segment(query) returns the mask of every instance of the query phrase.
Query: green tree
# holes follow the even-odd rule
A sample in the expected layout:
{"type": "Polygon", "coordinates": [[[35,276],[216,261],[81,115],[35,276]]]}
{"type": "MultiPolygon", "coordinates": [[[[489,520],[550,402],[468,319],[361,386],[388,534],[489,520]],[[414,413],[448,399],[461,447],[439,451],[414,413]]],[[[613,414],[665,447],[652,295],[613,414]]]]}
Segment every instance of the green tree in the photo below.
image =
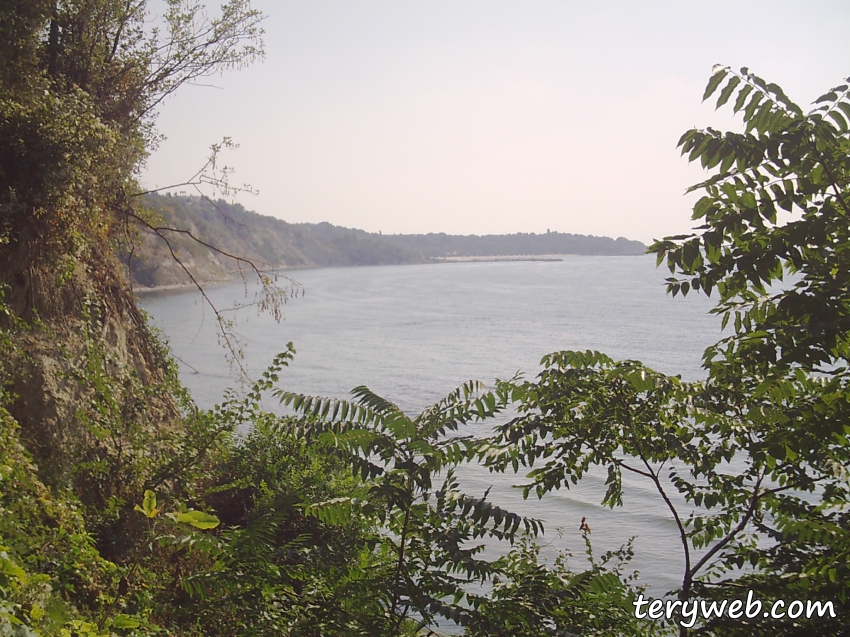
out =
{"type": "MultiPolygon", "coordinates": [[[[141,166],[160,140],[155,129],[156,109],[164,99],[192,80],[248,64],[263,56],[261,13],[251,8],[249,0],[226,0],[217,17],[209,17],[203,4],[192,0],[168,0],[161,5],[163,13],[151,20],[148,0],[11,0],[0,8],[0,131],[0,260],[3,264],[0,279],[13,288],[12,304],[21,316],[38,312],[43,319],[76,314],[76,308],[62,306],[50,291],[77,276],[81,287],[100,287],[100,297],[112,296],[120,306],[133,307],[114,257],[119,246],[130,253],[139,231],[149,232],[161,240],[211,306],[232,360],[239,362],[239,342],[230,324],[217,310],[173,246],[173,236],[188,236],[223,258],[232,259],[262,284],[256,305],[279,318],[280,309],[292,290],[278,284],[274,274],[262,271],[254,262],[206,244],[186,229],[172,228],[143,206],[143,193],[137,182],[141,166]],[[80,269],[98,273],[93,282],[80,277],[80,269]]],[[[221,151],[235,145],[228,139],[212,146],[208,163],[186,183],[205,184],[224,194],[229,193],[228,170],[216,162],[221,151]]]]}
{"type": "MultiPolygon", "coordinates": [[[[813,628],[820,634],[846,634],[850,540],[848,512],[850,453],[848,419],[850,343],[850,222],[850,87],[845,82],[818,98],[812,111],[805,113],[778,88],[743,69],[738,74],[719,66],[707,86],[705,99],[719,89],[718,108],[735,96],[733,110],[743,112],[744,134],[692,130],[679,141],[684,154],[718,172],[692,189],[705,191],[695,206],[693,219],[702,223],[695,235],[667,238],[651,248],[672,270],[667,289],[674,293],[694,289],[719,292],[716,312],[735,332],[706,352],[707,390],[718,411],[734,412],[739,427],[748,433],[746,454],[780,490],[766,501],[766,515],[757,522],[758,532],[769,541],[737,553],[737,559],[755,564],[756,574],[741,579],[775,598],[795,596],[835,600],[840,618],[813,628]]],[[[784,624],[777,627],[791,634],[801,629],[784,624]]]]}
{"type": "Polygon", "coordinates": [[[630,608],[634,593],[619,565],[607,563],[614,557],[627,558],[626,552],[591,563],[591,569],[577,574],[569,570],[563,557],[550,567],[541,562],[530,538],[543,532],[541,523],[505,510],[488,500],[488,492],[477,498],[463,492],[454,471],[457,465],[475,456],[479,443],[461,431],[465,424],[494,417],[505,409],[513,397],[511,384],[499,384],[493,391],[484,391],[480,383],[469,381],[415,417],[407,416],[394,404],[361,386],[353,390],[354,402],[277,392],[283,403],[308,417],[291,433],[340,458],[363,482],[362,495],[312,502],[305,511],[330,525],[343,525],[355,519],[374,533],[369,559],[348,572],[346,579],[360,585],[349,593],[353,602],[348,611],[371,630],[364,634],[388,636],[432,634],[439,622],[455,622],[472,635],[516,635],[531,636],[579,634],[646,634],[635,626],[630,608]],[[486,560],[484,539],[509,546],[522,540],[507,556],[486,560]]]}
{"type": "Polygon", "coordinates": [[[115,235],[137,189],[134,180],[141,162],[156,143],[154,125],[155,107],[187,81],[247,63],[262,55],[260,16],[245,0],[229,0],[216,20],[206,18],[202,5],[180,0],[168,0],[162,27],[145,32],[146,0],[38,0],[8,2],[3,6],[0,56],[4,61],[0,74],[0,232],[4,242],[26,248],[26,256],[64,256],[92,242],[115,235]]]}
{"type": "Polygon", "coordinates": [[[667,289],[674,295],[695,290],[719,296],[715,311],[734,332],[705,352],[706,381],[688,383],[653,371],[634,361],[616,362],[599,353],[562,352],[546,356],[539,380],[519,385],[521,415],[501,428],[487,461],[497,471],[545,460],[531,472],[526,491],[539,495],[579,481],[593,465],[609,472],[603,504],[620,505],[622,472],[631,472],[650,481],[678,526],[685,566],[679,597],[684,602],[695,596],[735,597],[742,587],[755,589],[766,599],[819,599],[834,602],[837,618],[778,622],[760,617],[744,621],[719,620],[701,629],[709,632],[761,634],[846,634],[848,545],[848,470],[850,466],[848,361],[850,329],[850,228],[847,203],[850,196],[850,100],[846,83],[827,92],[807,115],[777,87],[743,69],[739,74],[718,66],[705,91],[705,100],[719,90],[718,108],[734,98],[733,110],[743,114],[744,133],[692,130],[681,137],[682,152],[715,174],[691,189],[705,192],[694,208],[693,219],[702,224],[693,235],[669,237],[649,248],[672,270],[667,289]],[[694,511],[686,515],[678,500],[694,511]]]}
{"type": "Polygon", "coordinates": [[[139,536],[131,509],[151,480],[178,491],[180,480],[202,463],[215,437],[202,430],[194,447],[180,440],[203,420],[182,397],[169,358],[139,312],[114,258],[115,243],[142,214],[136,208],[138,170],[156,143],[155,110],[164,98],[190,80],[249,62],[262,54],[260,16],[246,0],[226,1],[218,17],[209,19],[201,3],[167,0],[160,28],[151,30],[146,0],[11,0],[0,5],[0,239],[0,284],[6,296],[0,314],[0,344],[13,343],[15,348],[3,348],[0,399],[4,440],[21,443],[36,457],[21,479],[4,486],[2,545],[9,548],[7,564],[19,564],[25,574],[1,585],[2,602],[37,584],[45,595],[15,605],[15,620],[51,634],[93,634],[108,625],[118,616],[127,582],[111,579],[134,554],[139,536]],[[36,492],[44,510],[5,525],[7,513],[23,509],[12,495],[36,492]],[[32,603],[47,598],[55,608],[33,615],[32,603]],[[51,499],[73,513],[51,516],[51,499]]]}
{"type": "Polygon", "coordinates": [[[468,597],[465,587],[486,581],[492,574],[492,563],[478,557],[484,546],[468,544],[482,538],[511,539],[522,529],[536,533],[541,529],[537,521],[525,520],[490,503],[486,497],[474,498],[461,492],[452,468],[468,457],[470,438],[450,435],[466,422],[499,413],[507,404],[507,396],[496,393],[480,394],[480,385],[470,381],[413,419],[407,416],[397,406],[362,387],[354,389],[355,402],[316,398],[281,392],[282,403],[316,419],[305,421],[302,435],[336,453],[366,482],[366,492],[362,498],[343,497],[311,504],[307,512],[330,524],[340,524],[354,517],[362,518],[377,531],[377,563],[357,576],[378,606],[380,620],[373,635],[415,635],[439,617],[465,625],[471,621],[470,611],[458,603],[468,597]],[[433,484],[441,472],[445,474],[440,484],[433,484]]]}
{"type": "Polygon", "coordinates": [[[360,486],[336,456],[319,453],[304,440],[286,434],[291,428],[290,420],[262,410],[261,397],[293,355],[291,349],[279,356],[243,398],[231,396],[205,417],[203,425],[195,433],[195,439],[182,443],[185,451],[166,472],[180,475],[176,487],[163,483],[167,506],[181,510],[189,506],[214,511],[222,526],[212,535],[163,520],[151,547],[140,546],[142,568],[132,582],[128,606],[149,610],[152,622],[174,634],[215,635],[251,634],[304,636],[373,634],[357,622],[368,615],[368,602],[359,607],[351,601],[369,601],[360,584],[348,577],[349,571],[362,566],[368,533],[356,520],[332,526],[304,513],[309,503],[357,495],[360,486]],[[236,434],[237,428],[249,430],[244,436],[236,434]]]}

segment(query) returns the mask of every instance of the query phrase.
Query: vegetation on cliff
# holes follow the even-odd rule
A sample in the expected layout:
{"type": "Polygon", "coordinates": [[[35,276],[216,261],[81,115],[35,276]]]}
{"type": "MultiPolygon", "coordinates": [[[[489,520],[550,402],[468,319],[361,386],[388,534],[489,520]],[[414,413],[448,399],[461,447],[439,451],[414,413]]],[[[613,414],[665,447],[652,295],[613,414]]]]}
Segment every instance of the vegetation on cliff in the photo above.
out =
{"type": "Polygon", "coordinates": [[[390,240],[398,245],[417,252],[424,257],[436,258],[455,256],[559,255],[591,255],[624,256],[645,254],[647,248],[643,243],[621,237],[614,239],[604,237],[547,231],[545,234],[523,233],[500,235],[471,235],[467,236],[447,235],[443,233],[422,235],[390,235],[390,240]]]}
{"type": "Polygon", "coordinates": [[[161,226],[191,232],[191,236],[183,232],[170,232],[171,246],[166,246],[158,236],[149,231],[140,231],[138,242],[123,254],[134,284],[141,287],[151,287],[191,283],[188,275],[176,260],[174,254],[199,282],[205,282],[226,279],[246,270],[245,264],[224,254],[239,255],[267,269],[274,269],[327,266],[374,265],[422,262],[421,256],[384,240],[381,236],[344,228],[336,228],[332,237],[305,224],[290,224],[284,221],[245,210],[242,206],[219,200],[215,202],[199,197],[147,195],[144,205],[161,218],[161,226]],[[204,244],[215,246],[219,251],[209,249],[204,244]]]}

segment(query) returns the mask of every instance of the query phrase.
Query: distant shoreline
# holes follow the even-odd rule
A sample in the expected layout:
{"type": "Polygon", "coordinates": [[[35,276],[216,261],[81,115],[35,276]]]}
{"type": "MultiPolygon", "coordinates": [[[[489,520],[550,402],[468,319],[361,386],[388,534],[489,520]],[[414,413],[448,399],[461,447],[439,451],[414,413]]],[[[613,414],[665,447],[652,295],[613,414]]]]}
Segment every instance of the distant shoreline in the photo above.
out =
{"type": "Polygon", "coordinates": [[[465,256],[435,257],[433,262],[438,263],[454,263],[477,262],[526,262],[531,261],[554,262],[563,261],[563,257],[568,256],[583,256],[581,255],[483,255],[481,256],[465,256]]]}
{"type": "MultiPolygon", "coordinates": [[[[604,255],[560,254],[562,255],[494,255],[437,257],[417,263],[395,264],[380,264],[384,265],[416,265],[466,263],[521,262],[562,262],[565,257],[610,257],[633,256],[646,256],[644,255],[604,255]]],[[[197,287],[193,282],[161,285],[149,287],[133,285],[133,294],[141,294],[188,289],[197,287]]],[[[275,268],[272,272],[281,273],[310,269],[322,269],[332,267],[381,267],[368,265],[363,266],[355,265],[347,265],[345,266],[326,266],[286,267],[275,268]]],[[[238,279],[238,275],[201,282],[202,286],[231,282],[238,279]]]]}
{"type": "Polygon", "coordinates": [[[256,214],[238,205],[220,201],[214,203],[195,197],[150,196],[146,199],[148,205],[162,216],[164,225],[172,229],[185,229],[192,233],[174,235],[168,247],[153,234],[143,232],[132,256],[134,260],[132,275],[139,293],[191,287],[191,282],[181,266],[185,264],[199,281],[224,282],[239,274],[237,265],[229,255],[237,255],[256,263],[280,264],[280,272],[315,267],[340,267],[388,264],[412,264],[466,262],[557,261],[573,255],[602,256],[626,256],[646,253],[646,245],[621,237],[615,238],[548,231],[544,234],[522,233],[499,235],[452,235],[441,233],[388,235],[335,226],[327,222],[291,224],[280,219],[256,214]],[[173,261],[172,254],[177,254],[183,263],[173,261]]]}

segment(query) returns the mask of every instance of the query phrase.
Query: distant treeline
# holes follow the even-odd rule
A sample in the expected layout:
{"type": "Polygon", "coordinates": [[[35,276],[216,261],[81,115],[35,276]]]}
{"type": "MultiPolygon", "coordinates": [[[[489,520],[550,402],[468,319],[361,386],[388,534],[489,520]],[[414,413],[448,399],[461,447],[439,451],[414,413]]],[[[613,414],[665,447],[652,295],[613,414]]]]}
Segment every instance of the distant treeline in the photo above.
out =
{"type": "Polygon", "coordinates": [[[621,237],[615,240],[608,237],[603,237],[546,231],[546,234],[522,233],[503,235],[448,235],[444,233],[420,235],[388,235],[387,239],[397,245],[404,247],[421,255],[426,258],[437,258],[451,256],[562,255],[568,254],[581,255],[637,255],[645,253],[646,247],[643,243],[621,237]]]}
{"type": "MultiPolygon", "coordinates": [[[[637,241],[554,232],[544,234],[522,233],[507,235],[459,236],[442,233],[422,235],[386,235],[336,226],[326,222],[317,224],[292,224],[279,219],[245,210],[241,205],[218,201],[214,203],[200,197],[150,195],[146,202],[158,226],[189,231],[192,235],[163,229],[159,233],[169,240],[176,255],[201,283],[229,278],[240,269],[240,263],[227,254],[249,259],[264,267],[283,268],[421,263],[447,257],[565,254],[590,255],[636,255],[645,253],[645,245],[637,241]],[[221,253],[206,248],[198,241],[217,247],[221,253]]],[[[146,231],[131,255],[124,256],[136,285],[143,287],[186,284],[190,280],[182,266],[171,257],[171,251],[162,238],[146,231]]]]}

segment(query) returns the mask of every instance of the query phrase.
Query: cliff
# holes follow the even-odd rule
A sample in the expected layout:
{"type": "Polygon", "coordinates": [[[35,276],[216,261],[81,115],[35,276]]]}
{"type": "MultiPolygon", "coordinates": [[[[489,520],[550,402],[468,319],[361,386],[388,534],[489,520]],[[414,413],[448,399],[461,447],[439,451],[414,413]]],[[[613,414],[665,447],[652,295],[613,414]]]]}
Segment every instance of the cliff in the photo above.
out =
{"type": "MultiPolygon", "coordinates": [[[[41,479],[51,486],[70,487],[82,477],[81,464],[95,460],[103,453],[115,453],[132,438],[173,427],[178,420],[178,408],[171,394],[156,390],[172,372],[168,356],[157,339],[153,338],[122,274],[119,262],[112,256],[94,252],[76,261],[58,277],[55,264],[37,259],[20,247],[5,246],[0,253],[0,287],[6,291],[1,300],[6,314],[2,326],[15,336],[4,360],[11,398],[7,411],[20,425],[21,437],[39,467],[41,479]]],[[[80,493],[93,498],[110,497],[88,484],[80,493]]]]}

